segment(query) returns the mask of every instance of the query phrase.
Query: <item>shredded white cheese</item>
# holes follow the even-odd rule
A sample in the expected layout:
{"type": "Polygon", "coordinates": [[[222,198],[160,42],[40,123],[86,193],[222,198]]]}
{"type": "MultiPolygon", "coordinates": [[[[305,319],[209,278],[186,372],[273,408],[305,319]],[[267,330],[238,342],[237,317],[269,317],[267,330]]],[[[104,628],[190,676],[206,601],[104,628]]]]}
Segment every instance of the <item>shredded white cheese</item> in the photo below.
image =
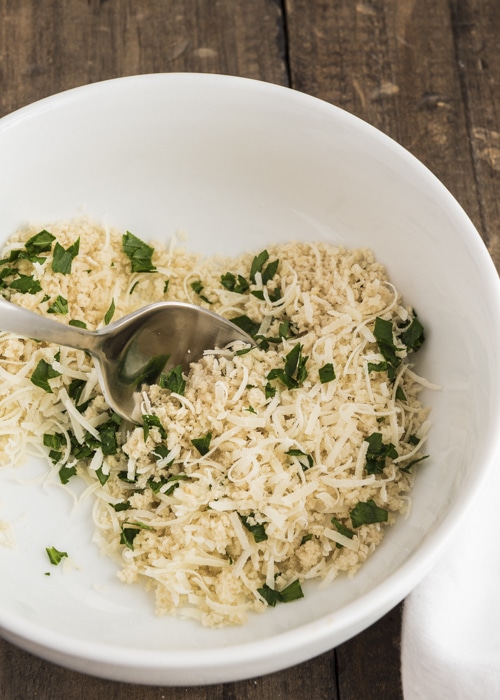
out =
{"type": "Polygon", "coordinates": [[[102,328],[107,311],[114,305],[114,319],[147,304],[164,299],[194,302],[230,318],[244,316],[253,323],[261,346],[245,353],[211,352],[192,366],[184,387],[174,391],[155,385],[144,392],[143,412],[155,418],[148,428],[115,424],[98,386],[95,368],[85,353],[0,332],[0,460],[5,464],[20,464],[27,454],[46,455],[52,476],[73,466],[88,485],[83,497],[95,499],[93,514],[94,536],[104,552],[120,563],[119,578],[128,584],[142,579],[155,592],[157,613],[183,616],[213,626],[244,623],[249,612],[266,610],[269,592],[279,593],[314,578],[328,585],[342,572],[353,575],[381,541],[385,527],[407,510],[415,467],[430,428],[426,410],[418,400],[421,389],[435,386],[411,370],[399,332],[415,317],[369,251],[338,248],[322,243],[297,243],[267,247],[268,256],[251,277],[251,270],[260,250],[234,259],[203,259],[172,242],[168,248],[154,244],[152,272],[132,272],[130,259],[122,249],[122,234],[84,219],[46,227],[65,250],[78,239],[80,247],[68,274],[52,271],[53,249],[40,254],[44,260],[5,262],[10,250],[22,250],[38,228],[19,231],[4,249],[3,275],[4,296],[45,316],[59,295],[67,301],[68,313],[52,316],[60,322],[80,321],[90,329],[102,328]],[[391,378],[382,366],[385,359],[375,335],[376,318],[393,324],[397,368],[391,378]],[[359,504],[385,511],[387,518],[356,523],[354,514],[359,504]],[[10,283],[21,274],[39,280],[40,288],[28,293],[17,290],[10,283]],[[32,382],[42,359],[54,372],[45,388],[32,382]],[[369,438],[376,433],[388,454],[374,461],[369,438]],[[229,273],[246,288],[231,287],[229,273]]]}

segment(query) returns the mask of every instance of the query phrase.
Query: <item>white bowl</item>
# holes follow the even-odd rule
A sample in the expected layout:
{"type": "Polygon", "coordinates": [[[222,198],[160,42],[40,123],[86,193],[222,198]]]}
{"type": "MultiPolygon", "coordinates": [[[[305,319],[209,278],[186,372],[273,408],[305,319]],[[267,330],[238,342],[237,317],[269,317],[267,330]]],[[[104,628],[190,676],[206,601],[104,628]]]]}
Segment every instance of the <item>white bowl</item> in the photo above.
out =
{"type": "Polygon", "coordinates": [[[75,89],[26,107],[0,121],[0,236],[4,239],[27,221],[54,221],[86,213],[144,237],[168,239],[178,228],[188,232],[190,249],[211,252],[237,253],[292,239],[321,239],[351,247],[368,246],[387,267],[390,277],[416,309],[429,337],[419,361],[419,372],[444,388],[426,398],[432,405],[433,428],[428,446],[432,459],[418,474],[411,516],[390,530],[380,548],[352,580],[340,579],[323,592],[311,587],[303,600],[253,617],[245,627],[216,630],[169,618],[156,618],[149,597],[138,587],[126,587],[115,580],[114,565],[100,556],[91,541],[90,513],[82,509],[72,512],[72,503],[63,490],[44,491],[34,484],[19,485],[14,469],[0,471],[0,520],[11,520],[18,547],[0,547],[0,633],[7,639],[36,654],[73,669],[113,679],[152,684],[187,685],[231,681],[279,670],[332,648],[370,625],[406,596],[437,560],[485,479],[498,449],[500,408],[500,293],[498,277],[481,239],[462,209],[435,177],[401,147],[369,125],[335,107],[289,89],[238,78],[191,74],[170,74],[125,78],[75,89]],[[78,552],[79,571],[45,577],[44,547],[56,540],[59,547],[78,552]]]}

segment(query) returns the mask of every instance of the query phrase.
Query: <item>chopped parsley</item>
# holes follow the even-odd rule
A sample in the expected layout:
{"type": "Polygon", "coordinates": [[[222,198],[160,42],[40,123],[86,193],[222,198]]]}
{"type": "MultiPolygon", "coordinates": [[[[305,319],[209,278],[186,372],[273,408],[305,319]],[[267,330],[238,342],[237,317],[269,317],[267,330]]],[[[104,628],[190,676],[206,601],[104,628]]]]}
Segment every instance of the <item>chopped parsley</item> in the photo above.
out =
{"type": "Polygon", "coordinates": [[[126,545],[129,549],[134,550],[134,540],[141,530],[154,530],[154,528],[143,523],[138,521],[134,522],[125,521],[122,526],[122,529],[120,539],[120,544],[126,545]]]}
{"type": "Polygon", "coordinates": [[[236,277],[232,272],[227,272],[221,276],[220,280],[223,287],[232,292],[243,294],[248,291],[249,287],[249,283],[243,276],[239,274],[236,277]]]}
{"type": "Polygon", "coordinates": [[[306,363],[309,358],[302,355],[302,345],[298,342],[291,351],[285,356],[285,365],[283,369],[274,369],[269,372],[266,377],[268,380],[279,379],[287,388],[292,389],[299,388],[307,377],[306,363]]]}
{"type": "Polygon", "coordinates": [[[64,436],[58,432],[53,434],[44,434],[43,439],[43,445],[49,448],[49,457],[53,463],[57,463],[61,458],[63,453],[61,448],[65,443],[64,436]]]}
{"type": "Polygon", "coordinates": [[[234,317],[229,320],[236,325],[249,335],[252,337],[256,336],[258,332],[260,327],[260,323],[255,322],[246,315],[242,315],[234,317]]]}
{"type": "Polygon", "coordinates": [[[387,458],[394,459],[398,457],[398,453],[395,447],[392,443],[383,443],[381,433],[376,432],[364,439],[368,444],[368,448],[366,456],[366,462],[365,467],[367,474],[381,474],[384,470],[387,458]]]}
{"type": "Polygon", "coordinates": [[[305,471],[313,466],[313,459],[311,455],[306,453],[299,449],[295,448],[292,448],[285,453],[285,454],[296,457],[298,460],[304,472],[305,471]]]}
{"type": "Polygon", "coordinates": [[[61,373],[56,370],[42,358],[38,363],[30,378],[31,382],[48,393],[53,393],[53,392],[48,380],[61,376],[61,373]]]}
{"type": "Polygon", "coordinates": [[[131,272],[152,272],[156,271],[156,267],[152,264],[152,257],[154,253],[154,248],[150,246],[128,231],[122,237],[122,249],[129,259],[131,263],[131,272]]]}
{"type": "Polygon", "coordinates": [[[328,383],[334,380],[336,376],[335,373],[334,367],[332,363],[327,363],[319,369],[319,377],[322,384],[328,383]]]}
{"type": "Polygon", "coordinates": [[[366,502],[359,502],[350,512],[351,521],[354,528],[357,528],[363,525],[381,522],[386,522],[388,519],[388,511],[382,508],[378,507],[372,499],[370,499],[366,502]]]}
{"type": "Polygon", "coordinates": [[[68,557],[67,552],[60,551],[53,547],[47,547],[45,550],[52,565],[57,566],[62,560],[64,558],[68,557]]]}
{"type": "Polygon", "coordinates": [[[75,327],[86,329],[88,327],[87,326],[86,322],[77,319],[73,319],[69,321],[69,325],[75,327]]]}
{"type": "Polygon", "coordinates": [[[62,465],[58,472],[61,484],[65,485],[69,482],[70,478],[76,475],[77,471],[75,466],[62,465]]]}
{"type": "Polygon", "coordinates": [[[47,308],[48,313],[65,315],[68,314],[68,301],[62,295],[58,295],[52,305],[47,308]]]}
{"type": "Polygon", "coordinates": [[[206,297],[206,296],[202,294],[204,287],[201,281],[197,280],[193,282],[190,285],[194,292],[204,301],[209,304],[213,303],[206,297]]]}
{"type": "Polygon", "coordinates": [[[250,519],[255,521],[255,517],[253,513],[248,516],[244,516],[239,514],[242,523],[247,530],[252,533],[255,542],[258,543],[264,541],[268,539],[264,524],[262,523],[250,523],[250,519]]]}
{"type": "Polygon", "coordinates": [[[262,280],[262,284],[265,285],[273,278],[277,270],[279,264],[279,260],[275,260],[271,262],[265,267],[264,267],[269,258],[269,254],[267,250],[263,250],[260,254],[254,257],[250,271],[250,281],[255,284],[256,280],[256,274],[260,272],[262,280]]]}
{"type": "MultiPolygon", "coordinates": [[[[344,524],[337,520],[337,519],[332,516],[331,523],[340,534],[351,539],[352,539],[355,533],[351,529],[347,528],[344,524]]],[[[344,545],[337,542],[336,544],[336,548],[343,548],[344,545]]]]}
{"type": "Polygon", "coordinates": [[[9,287],[14,290],[22,293],[35,294],[42,289],[39,281],[35,280],[33,276],[26,275],[19,273],[19,276],[10,283],[9,287]]]}
{"type": "Polygon", "coordinates": [[[114,298],[113,298],[109,307],[104,317],[104,324],[107,325],[110,323],[114,315],[115,311],[115,305],[114,298]]]}
{"type": "Polygon", "coordinates": [[[257,589],[262,598],[263,598],[270,607],[274,607],[279,602],[285,603],[300,599],[304,597],[300,581],[296,579],[286,587],[280,591],[273,589],[266,584],[262,587],[257,589]]]}
{"type": "Polygon", "coordinates": [[[181,473],[181,474],[157,477],[148,479],[147,484],[155,494],[159,493],[161,491],[165,496],[170,496],[179,485],[181,481],[185,481],[190,479],[189,475],[181,473]],[[166,489],[162,488],[166,486],[166,489]]]}
{"type": "Polygon", "coordinates": [[[380,371],[387,369],[389,379],[394,379],[398,368],[401,363],[400,353],[405,350],[408,352],[417,351],[422,345],[425,339],[425,335],[423,326],[415,315],[411,322],[402,329],[394,325],[391,321],[383,319],[379,317],[376,318],[373,332],[376,339],[379,350],[383,357],[386,366],[382,363],[368,363],[368,371],[380,371]]]}
{"type": "Polygon", "coordinates": [[[115,504],[112,504],[112,508],[117,512],[121,512],[127,510],[131,508],[130,504],[126,500],[115,504]]]}
{"type": "Polygon", "coordinates": [[[148,439],[150,429],[154,427],[158,429],[163,440],[167,438],[167,433],[164,427],[163,427],[159,418],[157,415],[147,414],[143,414],[142,417],[143,427],[144,441],[148,439]]]}
{"type": "Polygon", "coordinates": [[[416,351],[421,347],[425,340],[425,334],[423,326],[415,315],[408,327],[404,329],[400,336],[401,340],[409,351],[416,351]]]}
{"type": "Polygon", "coordinates": [[[30,260],[34,257],[38,260],[40,253],[50,252],[55,236],[46,230],[42,230],[26,241],[25,246],[26,251],[30,260]]]}
{"type": "MultiPolygon", "coordinates": [[[[170,451],[167,445],[163,444],[158,444],[160,445],[156,445],[151,454],[156,461],[164,460],[170,455],[170,451]]],[[[166,466],[167,467],[171,466],[174,460],[173,458],[166,466]]]]}
{"type": "Polygon", "coordinates": [[[400,469],[401,471],[406,473],[410,473],[412,467],[417,464],[429,458],[429,455],[425,455],[423,456],[415,459],[411,461],[403,466],[400,465],[400,469]]]}
{"type": "Polygon", "coordinates": [[[58,272],[62,274],[71,274],[72,262],[79,252],[80,238],[78,238],[75,242],[66,249],[65,249],[57,242],[55,243],[52,264],[52,268],[53,272],[58,272]]]}
{"type": "Polygon", "coordinates": [[[182,365],[178,365],[166,373],[162,373],[160,376],[159,383],[160,387],[167,389],[174,393],[181,395],[184,395],[186,385],[186,381],[183,377],[182,365]]]}
{"type": "Polygon", "coordinates": [[[212,433],[210,430],[205,436],[198,438],[193,438],[191,441],[193,445],[203,457],[205,455],[209,452],[212,437],[212,433]]]}

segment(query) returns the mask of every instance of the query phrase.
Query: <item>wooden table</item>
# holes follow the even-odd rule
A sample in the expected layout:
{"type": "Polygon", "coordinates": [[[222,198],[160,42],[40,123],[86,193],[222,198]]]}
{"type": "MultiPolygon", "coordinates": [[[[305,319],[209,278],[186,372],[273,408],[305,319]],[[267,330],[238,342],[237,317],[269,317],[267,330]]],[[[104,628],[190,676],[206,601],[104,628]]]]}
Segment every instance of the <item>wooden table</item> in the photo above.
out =
{"type": "MultiPolygon", "coordinates": [[[[499,208],[500,204],[500,4],[495,0],[0,0],[0,116],[48,95],[83,84],[131,74],[183,71],[233,74],[290,86],[335,104],[375,125],[419,157],[456,196],[479,230],[498,266],[500,262],[499,208]]],[[[56,667],[0,640],[0,696],[1,700],[101,698],[127,700],[256,700],[334,700],[401,699],[399,660],[401,609],[400,605],[371,628],[332,651],[289,670],[248,681],[205,687],[177,688],[140,687],[92,678],[56,667]]]]}

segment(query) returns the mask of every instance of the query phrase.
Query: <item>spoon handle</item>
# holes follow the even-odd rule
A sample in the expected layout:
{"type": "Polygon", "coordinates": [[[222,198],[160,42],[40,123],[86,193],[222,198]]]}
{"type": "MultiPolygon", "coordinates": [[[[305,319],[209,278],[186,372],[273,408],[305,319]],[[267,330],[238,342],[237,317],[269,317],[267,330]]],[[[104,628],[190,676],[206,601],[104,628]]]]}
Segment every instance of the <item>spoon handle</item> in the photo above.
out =
{"type": "Polygon", "coordinates": [[[78,349],[86,350],[94,354],[95,350],[95,333],[54,321],[10,302],[0,296],[0,330],[14,333],[22,337],[40,340],[78,349]]]}

